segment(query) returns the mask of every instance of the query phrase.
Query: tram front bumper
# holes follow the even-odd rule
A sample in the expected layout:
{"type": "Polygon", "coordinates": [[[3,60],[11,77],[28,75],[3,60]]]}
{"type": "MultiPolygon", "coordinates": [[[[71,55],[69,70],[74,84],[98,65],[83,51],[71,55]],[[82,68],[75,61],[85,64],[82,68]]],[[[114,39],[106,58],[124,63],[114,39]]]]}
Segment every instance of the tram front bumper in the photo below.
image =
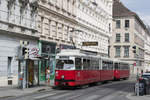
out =
{"type": "Polygon", "coordinates": [[[59,79],[55,79],[55,85],[58,86],[75,86],[75,80],[71,80],[59,79]]]}

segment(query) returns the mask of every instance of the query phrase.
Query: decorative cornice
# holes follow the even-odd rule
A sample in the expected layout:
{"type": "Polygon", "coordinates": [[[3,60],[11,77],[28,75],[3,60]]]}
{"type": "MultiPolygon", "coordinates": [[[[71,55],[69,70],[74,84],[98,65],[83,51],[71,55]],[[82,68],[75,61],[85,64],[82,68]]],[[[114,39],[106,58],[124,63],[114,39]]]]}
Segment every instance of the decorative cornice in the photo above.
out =
{"type": "Polygon", "coordinates": [[[56,15],[65,19],[66,20],[68,20],[72,22],[73,23],[79,23],[74,19],[76,18],[73,18],[69,17],[57,12],[47,8],[45,6],[41,5],[39,5],[39,9],[43,9],[43,10],[56,15]]]}
{"type": "MultiPolygon", "coordinates": [[[[103,34],[102,33],[104,32],[101,32],[90,27],[86,25],[79,22],[78,21],[78,25],[90,30],[96,32],[94,33],[98,33],[102,35],[102,36],[109,37],[109,35],[103,34]]],[[[84,32],[84,31],[83,30],[83,32],[84,32]]]]}
{"type": "MultiPolygon", "coordinates": [[[[0,20],[0,23],[7,24],[9,26],[10,25],[14,27],[24,28],[25,29],[36,32],[38,33],[37,29],[25,27],[25,26],[15,24],[7,22],[0,20]]],[[[24,35],[20,32],[14,32],[16,33],[20,33],[20,35],[24,35]]],[[[37,36],[33,36],[35,37],[39,37],[37,33],[37,36]]],[[[2,30],[1,27],[0,30],[2,30]]],[[[23,34],[26,35],[28,34],[23,34]]],[[[7,31],[6,29],[5,31],[7,31]]],[[[31,34],[31,36],[32,36],[32,35],[31,34]]]]}

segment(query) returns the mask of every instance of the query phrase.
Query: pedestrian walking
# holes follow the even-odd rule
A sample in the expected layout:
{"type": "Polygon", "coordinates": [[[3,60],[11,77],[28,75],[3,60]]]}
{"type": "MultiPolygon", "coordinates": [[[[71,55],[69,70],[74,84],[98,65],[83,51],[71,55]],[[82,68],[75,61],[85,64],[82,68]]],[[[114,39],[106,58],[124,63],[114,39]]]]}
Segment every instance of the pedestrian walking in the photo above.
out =
{"type": "Polygon", "coordinates": [[[50,82],[50,70],[49,65],[46,70],[46,82],[48,86],[50,82]]]}

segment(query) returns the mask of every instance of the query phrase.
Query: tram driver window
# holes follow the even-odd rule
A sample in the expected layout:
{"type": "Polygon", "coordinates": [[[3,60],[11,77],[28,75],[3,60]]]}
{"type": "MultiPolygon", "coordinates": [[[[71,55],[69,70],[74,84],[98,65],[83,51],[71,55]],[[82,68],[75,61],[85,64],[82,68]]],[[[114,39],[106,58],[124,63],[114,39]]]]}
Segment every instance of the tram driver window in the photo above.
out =
{"type": "Polygon", "coordinates": [[[57,60],[56,67],[56,69],[71,70],[75,69],[74,66],[74,62],[71,60],[57,60]]]}
{"type": "Polygon", "coordinates": [[[82,68],[82,62],[81,58],[75,58],[75,66],[77,70],[81,70],[82,68]]]}

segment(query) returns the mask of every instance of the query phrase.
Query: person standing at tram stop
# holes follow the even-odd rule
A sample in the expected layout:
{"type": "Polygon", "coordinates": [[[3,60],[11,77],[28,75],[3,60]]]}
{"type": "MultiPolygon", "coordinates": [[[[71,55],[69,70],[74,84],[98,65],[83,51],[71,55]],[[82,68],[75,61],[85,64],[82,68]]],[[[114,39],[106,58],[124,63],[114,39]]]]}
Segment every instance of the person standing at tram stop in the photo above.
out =
{"type": "Polygon", "coordinates": [[[143,75],[143,70],[141,70],[141,75],[143,75]]]}
{"type": "Polygon", "coordinates": [[[48,66],[46,70],[46,82],[48,86],[50,82],[50,67],[48,66]]]}

